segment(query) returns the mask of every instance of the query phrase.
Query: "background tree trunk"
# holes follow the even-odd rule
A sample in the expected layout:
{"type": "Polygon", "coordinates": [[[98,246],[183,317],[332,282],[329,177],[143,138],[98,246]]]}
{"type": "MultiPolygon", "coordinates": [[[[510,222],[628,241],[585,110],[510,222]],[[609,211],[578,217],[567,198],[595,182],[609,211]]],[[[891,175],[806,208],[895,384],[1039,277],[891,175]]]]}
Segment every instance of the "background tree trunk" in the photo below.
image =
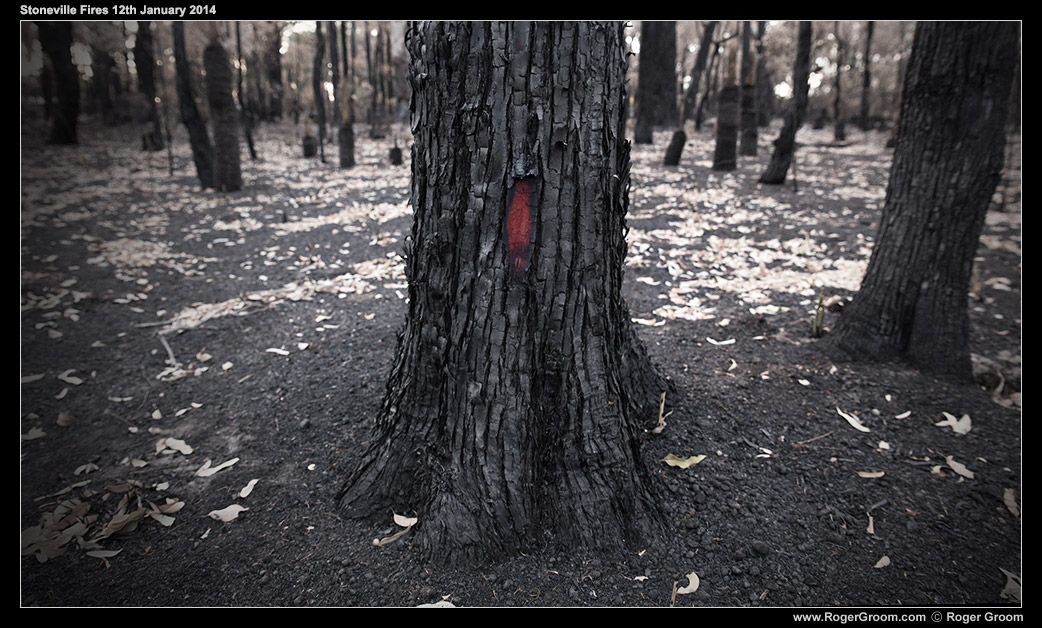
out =
{"type": "Polygon", "coordinates": [[[638,58],[638,80],[636,104],[635,143],[652,143],[654,128],[674,124],[678,118],[676,64],[676,23],[672,21],[645,21],[641,23],[640,52],[638,58]]]}
{"type": "Polygon", "coordinates": [[[690,74],[690,81],[683,102],[681,124],[693,118],[701,86],[702,77],[705,73],[706,64],[709,53],[713,46],[712,38],[719,21],[710,21],[706,25],[702,36],[694,65],[690,74]]]}
{"type": "Polygon", "coordinates": [[[761,127],[768,126],[774,113],[774,97],[773,86],[768,73],[767,66],[766,46],[763,40],[766,28],[766,21],[758,21],[757,38],[757,54],[756,75],[757,97],[757,124],[761,127]]]}
{"type": "Polygon", "coordinates": [[[845,127],[845,122],[843,116],[841,90],[842,84],[841,80],[845,63],[845,44],[840,32],[840,26],[839,21],[835,22],[834,33],[836,41],[836,74],[833,89],[834,94],[833,103],[834,142],[842,142],[846,140],[845,127]]]}
{"type": "Polygon", "coordinates": [[[812,34],[812,24],[807,21],[800,21],[797,52],[794,68],[793,99],[789,109],[786,113],[782,130],[774,143],[774,152],[766,170],[758,181],[767,184],[783,184],[795,153],[795,140],[797,131],[802,124],[806,109],[809,86],[809,68],[812,34]]]}
{"type": "Polygon", "coordinates": [[[204,67],[206,71],[207,95],[211,119],[213,126],[214,147],[213,156],[213,186],[219,191],[229,192],[241,189],[242,185],[239,138],[239,114],[232,92],[232,71],[228,54],[214,34],[211,41],[204,51],[204,67]]]}
{"type": "Polygon", "coordinates": [[[317,21],[315,30],[316,46],[313,61],[312,83],[316,120],[320,161],[325,164],[324,150],[326,134],[326,121],[325,104],[327,97],[323,85],[326,73],[324,58],[325,41],[321,21],[317,21]]]}
{"type": "Polygon", "coordinates": [[[253,119],[246,101],[246,91],[243,85],[243,69],[245,64],[242,52],[242,46],[240,22],[235,21],[235,29],[237,66],[236,79],[236,92],[238,99],[240,118],[248,149],[251,160],[257,160],[257,154],[252,135],[253,119]]]}
{"type": "Polygon", "coordinates": [[[176,21],[172,24],[176,75],[176,83],[181,119],[187,130],[193,159],[200,184],[204,189],[214,187],[213,178],[213,149],[205,122],[197,109],[191,78],[193,74],[187,59],[183,21],[176,21]]]}
{"type": "Polygon", "coordinates": [[[735,46],[729,46],[724,58],[725,68],[725,84],[718,95],[717,108],[716,138],[712,170],[733,171],[737,166],[737,146],[741,116],[740,100],[741,96],[740,89],[735,76],[735,46]]]}
{"type": "Polygon", "coordinates": [[[155,60],[150,22],[146,21],[138,21],[138,30],[135,38],[134,57],[138,80],[138,91],[143,95],[146,114],[146,129],[142,135],[142,148],[147,151],[159,151],[164,147],[164,143],[156,100],[155,74],[154,76],[155,60]]]}
{"type": "Polygon", "coordinates": [[[879,231],[862,286],[823,345],[835,354],[849,359],[882,361],[902,359],[923,371],[968,378],[971,374],[968,346],[967,296],[974,256],[989,203],[1003,168],[1004,129],[1012,77],[1017,55],[1017,22],[918,22],[905,83],[896,149],[879,231]]]}
{"type": "Polygon", "coordinates": [[[353,67],[355,60],[355,48],[354,44],[355,30],[355,23],[351,21],[351,45],[347,46],[347,37],[344,22],[341,22],[341,31],[342,49],[344,53],[344,74],[341,86],[343,102],[338,132],[339,163],[342,168],[349,168],[355,165],[355,152],[353,124],[354,120],[354,74],[353,67]]]}
{"type": "Polygon", "coordinates": [[[612,549],[653,535],[660,523],[649,477],[638,452],[642,427],[654,423],[658,394],[667,384],[654,370],[633,328],[621,294],[630,155],[625,137],[625,60],[622,23],[477,22],[465,24],[413,24],[407,36],[413,84],[413,249],[408,253],[409,309],[371,445],[341,494],[343,507],[355,514],[417,513],[415,532],[424,554],[444,562],[471,563],[551,546],[612,549]]]}
{"type": "Polygon", "coordinates": [[[867,131],[871,129],[870,110],[871,74],[870,68],[871,62],[871,48],[874,31],[875,21],[868,21],[867,26],[865,46],[861,103],[859,125],[862,131],[867,131]]]}
{"type": "Polygon", "coordinates": [[[267,107],[269,119],[281,120],[283,115],[282,57],[281,51],[282,31],[282,23],[273,20],[264,51],[264,58],[269,94],[267,107]]]}
{"type": "Polygon", "coordinates": [[[739,78],[740,94],[740,130],[739,153],[744,156],[755,156],[757,152],[758,133],[757,120],[756,92],[757,88],[753,71],[755,66],[751,51],[751,44],[750,21],[743,21],[741,70],[739,78]]]}
{"type": "MultiPolygon", "coordinates": [[[[48,144],[77,144],[77,121],[80,103],[79,75],[72,60],[71,49],[72,39],[72,22],[36,22],[41,47],[50,62],[57,88],[57,107],[51,109],[52,123],[48,144]]],[[[49,77],[43,76],[45,95],[50,86],[49,77]]]]}

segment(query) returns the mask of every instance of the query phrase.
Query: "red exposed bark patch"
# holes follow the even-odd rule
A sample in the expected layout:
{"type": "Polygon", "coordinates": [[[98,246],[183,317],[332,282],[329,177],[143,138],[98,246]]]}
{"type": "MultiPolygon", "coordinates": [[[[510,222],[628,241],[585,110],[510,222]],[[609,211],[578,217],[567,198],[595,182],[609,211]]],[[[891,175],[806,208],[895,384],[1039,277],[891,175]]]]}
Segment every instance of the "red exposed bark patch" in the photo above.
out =
{"type": "Polygon", "coordinates": [[[527,179],[521,179],[516,182],[512,192],[512,197],[507,210],[506,222],[507,242],[510,265],[515,272],[522,273],[528,262],[527,256],[531,239],[531,224],[532,212],[530,202],[531,193],[530,184],[527,179]]]}

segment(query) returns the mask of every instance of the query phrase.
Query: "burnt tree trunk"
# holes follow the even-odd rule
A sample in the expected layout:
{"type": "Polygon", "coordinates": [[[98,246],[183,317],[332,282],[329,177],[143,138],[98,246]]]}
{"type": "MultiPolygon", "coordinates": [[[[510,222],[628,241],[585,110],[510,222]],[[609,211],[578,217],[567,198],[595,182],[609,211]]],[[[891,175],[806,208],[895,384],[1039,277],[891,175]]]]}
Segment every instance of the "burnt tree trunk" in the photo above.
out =
{"type": "Polygon", "coordinates": [[[690,82],[684,96],[678,128],[674,133],[668,146],[664,157],[663,164],[669,166],[675,166],[679,164],[687,137],[684,128],[686,121],[693,116],[695,106],[705,68],[709,50],[712,45],[712,36],[718,23],[717,21],[711,21],[705,27],[695,62],[690,74],[690,82]]]}
{"type": "Polygon", "coordinates": [[[205,121],[200,114],[196,105],[193,86],[191,79],[192,73],[187,57],[183,21],[176,21],[172,24],[176,75],[176,83],[181,119],[187,130],[193,159],[200,185],[204,188],[213,188],[213,149],[205,121]]]}
{"type": "MultiPolygon", "coordinates": [[[[57,93],[57,106],[52,108],[52,127],[47,141],[51,144],[77,144],[77,121],[80,104],[79,76],[71,56],[72,34],[72,22],[36,22],[38,29],[41,47],[50,62],[57,93]]],[[[50,87],[51,81],[49,76],[44,76],[42,79],[45,95],[50,87]]]]}
{"type": "Polygon", "coordinates": [[[774,150],[766,171],[761,175],[759,182],[767,184],[783,184],[795,154],[796,134],[803,121],[807,105],[809,85],[809,67],[812,33],[812,23],[807,21],[800,21],[796,59],[794,65],[793,80],[793,99],[785,116],[782,129],[774,143],[774,150]]]}
{"type": "Polygon", "coordinates": [[[743,21],[741,72],[739,77],[740,93],[740,128],[739,153],[744,156],[757,156],[758,129],[757,124],[756,91],[756,85],[753,73],[754,64],[751,55],[751,44],[750,21],[743,21]]]}
{"type": "Polygon", "coordinates": [[[839,23],[836,21],[834,31],[836,42],[836,74],[833,89],[834,93],[833,104],[834,142],[841,142],[846,140],[845,123],[843,116],[841,95],[843,68],[845,64],[845,44],[843,39],[840,35],[840,30],[839,23]]]}
{"type": "Polygon", "coordinates": [[[159,151],[164,147],[164,143],[156,100],[156,91],[154,74],[155,60],[150,22],[146,21],[138,21],[138,30],[135,38],[134,57],[138,80],[138,90],[144,97],[146,130],[142,133],[142,148],[147,151],[159,151]]]}
{"type": "Polygon", "coordinates": [[[252,135],[252,131],[254,118],[247,104],[243,81],[243,68],[245,64],[242,52],[242,46],[240,22],[236,21],[235,26],[236,50],[236,91],[242,127],[251,160],[255,160],[258,158],[252,135]]]}
{"type": "Polygon", "coordinates": [[[716,132],[715,145],[712,169],[722,171],[734,170],[737,166],[737,147],[741,115],[740,107],[741,91],[736,79],[735,56],[734,46],[728,46],[724,61],[725,65],[724,70],[725,76],[724,85],[718,95],[716,132]]]}
{"type": "Polygon", "coordinates": [[[644,21],[641,25],[640,52],[638,58],[638,82],[636,100],[635,143],[652,143],[654,128],[674,124],[678,118],[676,95],[677,88],[676,69],[676,23],[672,21],[644,21]]]}
{"type": "Polygon", "coordinates": [[[1017,22],[928,22],[918,22],[904,87],[897,144],[879,230],[862,286],[824,345],[837,356],[858,360],[883,361],[902,359],[920,370],[969,379],[971,370],[968,348],[969,321],[967,311],[968,293],[973,261],[988,205],[1003,169],[1004,127],[1017,51],[1017,22]]]}
{"type": "Polygon", "coordinates": [[[344,22],[341,22],[341,40],[344,63],[344,73],[341,84],[341,98],[342,102],[341,117],[339,121],[338,134],[339,163],[341,168],[349,168],[355,166],[355,145],[353,125],[354,121],[354,76],[353,67],[355,60],[355,49],[354,45],[355,23],[351,21],[351,45],[347,46],[347,35],[344,22]]]}
{"type": "Polygon", "coordinates": [[[774,95],[772,83],[770,79],[767,67],[766,47],[763,39],[766,28],[766,21],[758,21],[757,40],[756,88],[757,92],[757,124],[761,127],[768,126],[774,112],[774,95]]]}
{"type": "Polygon", "coordinates": [[[549,547],[614,549],[654,535],[661,521],[653,495],[653,481],[639,455],[641,432],[656,421],[658,395],[669,383],[656,373],[632,325],[621,294],[629,181],[629,146],[625,139],[625,59],[622,23],[483,23],[412,24],[405,40],[411,54],[413,151],[411,201],[415,214],[407,265],[409,305],[372,442],[341,493],[341,506],[354,515],[416,513],[419,521],[414,530],[423,553],[442,562],[471,563],[549,547]]]}
{"type": "Polygon", "coordinates": [[[266,72],[268,92],[267,107],[268,120],[281,120],[283,115],[282,55],[281,50],[282,32],[283,28],[280,22],[275,21],[271,23],[271,28],[264,51],[264,63],[266,72]]]}
{"type": "Polygon", "coordinates": [[[215,37],[205,49],[203,57],[206,74],[207,97],[213,129],[213,187],[219,191],[229,192],[241,189],[242,185],[239,138],[239,113],[232,92],[232,72],[229,54],[215,37]]]}
{"type": "Polygon", "coordinates": [[[324,150],[326,134],[326,121],[325,102],[327,98],[323,85],[326,71],[324,59],[325,40],[322,30],[322,22],[317,20],[315,31],[316,45],[313,63],[312,83],[318,138],[317,138],[320,161],[325,164],[324,150]]]}
{"type": "Polygon", "coordinates": [[[862,82],[862,89],[859,122],[859,126],[862,131],[867,131],[871,129],[870,114],[871,66],[871,48],[874,31],[874,21],[868,21],[867,25],[862,82]]]}

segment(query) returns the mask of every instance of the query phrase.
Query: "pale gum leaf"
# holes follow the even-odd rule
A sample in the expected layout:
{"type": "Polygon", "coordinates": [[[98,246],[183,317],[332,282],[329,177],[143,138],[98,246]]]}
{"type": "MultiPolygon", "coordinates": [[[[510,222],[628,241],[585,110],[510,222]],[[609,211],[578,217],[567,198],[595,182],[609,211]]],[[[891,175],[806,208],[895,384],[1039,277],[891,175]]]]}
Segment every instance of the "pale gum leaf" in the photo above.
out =
{"type": "Polygon", "coordinates": [[[1004,503],[1009,511],[1016,517],[1020,517],[1020,512],[1019,507],[1016,501],[1014,489],[1010,488],[1006,488],[1004,491],[1003,498],[1004,503]]]}
{"type": "Polygon", "coordinates": [[[214,519],[227,523],[236,520],[240,512],[247,510],[249,509],[237,504],[233,504],[219,510],[214,510],[208,513],[208,516],[214,519]]]}
{"type": "Polygon", "coordinates": [[[858,418],[852,415],[846,413],[841,410],[837,407],[836,409],[840,416],[844,418],[851,426],[860,431],[865,432],[870,432],[871,430],[863,425],[858,418]]]}
{"type": "Polygon", "coordinates": [[[869,471],[858,471],[856,474],[863,478],[878,478],[884,476],[884,471],[867,472],[869,471]]]}
{"type": "Polygon", "coordinates": [[[946,456],[946,460],[947,466],[960,475],[967,478],[972,479],[974,478],[974,473],[968,469],[965,465],[954,460],[952,456],[946,456]]]}
{"type": "Polygon", "coordinates": [[[894,417],[898,419],[902,419],[906,418],[911,415],[911,411],[907,411],[896,416],[894,417]]]}
{"type": "Polygon", "coordinates": [[[213,475],[223,469],[231,466],[238,462],[240,458],[233,458],[215,467],[211,467],[211,462],[208,458],[199,470],[197,470],[196,475],[200,477],[208,477],[213,475]]]}
{"type": "Polygon", "coordinates": [[[957,419],[952,415],[946,412],[941,412],[947,418],[943,421],[935,423],[935,426],[943,427],[946,426],[951,427],[954,432],[961,434],[967,434],[971,429],[971,420],[968,414],[964,414],[960,419],[957,419]]]}
{"type": "Polygon", "coordinates": [[[168,527],[174,523],[175,518],[155,511],[151,511],[147,514],[160,523],[165,527],[168,527]]]}
{"type": "Polygon", "coordinates": [[[672,454],[669,454],[662,460],[669,465],[683,468],[687,468],[697,464],[704,460],[706,456],[704,455],[697,455],[684,459],[682,459],[672,454]]]}
{"type": "Polygon", "coordinates": [[[687,574],[688,582],[687,586],[676,590],[676,594],[687,594],[694,593],[698,589],[700,582],[699,578],[695,572],[691,572],[687,574]]]}
{"type": "Polygon", "coordinates": [[[240,498],[245,498],[249,496],[252,492],[254,488],[258,481],[258,479],[251,479],[245,487],[240,490],[239,495],[240,498]]]}
{"type": "Polygon", "coordinates": [[[884,555],[879,560],[874,566],[874,568],[882,568],[890,565],[890,561],[889,557],[884,555]]]}
{"type": "Polygon", "coordinates": [[[418,522],[418,518],[414,517],[410,518],[405,516],[394,513],[393,516],[394,522],[398,525],[402,527],[408,528],[414,525],[418,522]]]}
{"type": "Polygon", "coordinates": [[[1007,577],[1006,585],[1000,595],[1004,599],[1010,599],[1016,602],[1021,602],[1022,592],[1021,577],[1002,568],[999,568],[1007,577]]]}
{"type": "Polygon", "coordinates": [[[85,554],[92,557],[103,558],[110,558],[116,556],[123,550],[121,549],[117,550],[101,550],[89,551],[85,554]]]}

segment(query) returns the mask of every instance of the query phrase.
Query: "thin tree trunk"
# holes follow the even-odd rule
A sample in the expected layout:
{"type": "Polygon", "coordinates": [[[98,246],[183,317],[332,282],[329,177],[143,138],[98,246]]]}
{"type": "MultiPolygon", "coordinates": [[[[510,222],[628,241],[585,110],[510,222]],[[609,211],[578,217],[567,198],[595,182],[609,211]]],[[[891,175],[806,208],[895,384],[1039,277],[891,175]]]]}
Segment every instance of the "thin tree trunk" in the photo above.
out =
{"type": "Polygon", "coordinates": [[[796,57],[793,75],[793,100],[786,114],[782,130],[774,143],[774,152],[766,170],[758,181],[767,184],[783,184],[795,154],[796,134],[803,122],[807,104],[809,85],[809,67],[812,33],[812,23],[802,20],[799,24],[799,32],[796,57]]]}
{"type": "Polygon", "coordinates": [[[197,108],[191,79],[192,73],[187,58],[184,31],[184,21],[175,21],[172,26],[173,34],[177,92],[181,117],[189,136],[189,141],[198,179],[203,189],[213,187],[213,149],[205,122],[197,108]]]}
{"type": "Polygon", "coordinates": [[[376,424],[376,438],[344,488],[341,504],[351,514],[416,513],[415,538],[425,556],[443,562],[473,564],[548,547],[612,550],[650,538],[660,527],[651,478],[639,456],[640,408],[654,408],[664,381],[655,373],[633,328],[621,293],[629,180],[629,156],[625,133],[625,61],[622,24],[544,22],[474,23],[462,24],[415,24],[406,37],[412,56],[414,138],[412,192],[415,221],[408,260],[409,310],[376,424]]]}
{"type": "Polygon", "coordinates": [[[974,258],[987,209],[1002,170],[1008,97],[1017,54],[1017,24],[1013,22],[918,22],[904,89],[896,149],[879,230],[862,286],[822,346],[841,357],[855,360],[884,361],[901,359],[924,371],[970,379],[968,293],[974,258]]]}
{"type": "Polygon", "coordinates": [[[351,21],[351,44],[349,48],[346,43],[347,38],[344,22],[341,22],[341,35],[344,53],[344,75],[342,84],[343,98],[343,107],[338,132],[339,161],[341,168],[349,168],[355,166],[354,124],[354,75],[353,68],[355,60],[355,23],[351,21]],[[350,49],[350,57],[346,54],[350,49]]]}
{"type": "Polygon", "coordinates": [[[740,88],[736,79],[735,56],[734,46],[729,46],[724,58],[725,68],[725,84],[718,96],[717,111],[716,138],[712,170],[731,171],[737,167],[737,145],[741,115],[740,108],[740,88]]]}
{"type": "Polygon", "coordinates": [[[702,76],[705,71],[706,60],[712,44],[712,36],[718,23],[717,21],[711,21],[706,26],[702,36],[695,62],[690,74],[689,84],[684,96],[678,128],[675,132],[667,148],[663,164],[669,166],[675,166],[679,164],[684,146],[687,138],[684,128],[685,122],[692,117],[700,88],[702,76]]]}
{"type": "Polygon", "coordinates": [[[757,152],[758,133],[756,103],[756,85],[753,74],[754,63],[751,57],[751,43],[750,22],[744,20],[743,24],[741,69],[739,78],[740,94],[740,131],[739,154],[745,156],[755,156],[757,152]]]}
{"type": "Polygon", "coordinates": [[[875,21],[868,21],[867,26],[864,59],[864,67],[863,72],[861,104],[859,125],[862,131],[867,131],[871,129],[870,112],[871,73],[870,69],[871,61],[871,48],[874,30],[875,21]]]}
{"type": "Polygon", "coordinates": [[[757,67],[756,71],[757,101],[757,124],[761,127],[768,127],[774,112],[774,94],[767,68],[766,46],[763,39],[766,28],[766,21],[759,21],[757,32],[757,67]]]}
{"type": "Polygon", "coordinates": [[[837,51],[836,56],[836,73],[834,85],[833,113],[834,129],[834,142],[841,142],[846,140],[845,127],[845,123],[843,115],[841,93],[843,69],[845,62],[845,46],[844,41],[840,34],[839,22],[837,20],[834,27],[837,51]]]}
{"type": "Polygon", "coordinates": [[[135,66],[137,71],[139,91],[144,97],[146,116],[146,129],[142,135],[142,149],[148,151],[160,151],[164,146],[162,131],[156,100],[156,93],[154,73],[155,63],[152,34],[150,28],[150,21],[138,21],[138,30],[135,39],[134,52],[135,66]]]}
{"type": "Polygon", "coordinates": [[[326,135],[326,123],[325,102],[327,98],[323,86],[325,75],[324,51],[325,43],[321,21],[317,21],[315,30],[316,46],[313,62],[312,84],[315,109],[320,161],[325,164],[324,148],[326,135]]]}
{"type": "MultiPolygon", "coordinates": [[[[52,109],[53,119],[48,144],[77,144],[77,122],[80,98],[79,75],[72,60],[71,47],[73,39],[71,22],[45,22],[36,22],[42,50],[48,56],[57,88],[57,106],[52,109]]],[[[49,88],[50,82],[45,76],[44,85],[49,88]]]]}
{"type": "Polygon", "coordinates": [[[213,127],[214,147],[213,157],[214,169],[213,183],[216,190],[226,192],[236,191],[242,188],[239,137],[239,114],[232,92],[232,70],[228,54],[214,33],[211,42],[204,50],[204,65],[206,72],[207,95],[213,127]]]}
{"type": "Polygon", "coordinates": [[[254,144],[252,135],[253,119],[247,108],[245,92],[243,85],[243,74],[244,60],[242,52],[240,21],[236,21],[235,26],[237,66],[237,87],[236,91],[237,95],[241,121],[251,160],[257,160],[257,153],[254,144]]]}
{"type": "Polygon", "coordinates": [[[279,22],[271,22],[271,30],[264,55],[264,60],[266,71],[269,95],[268,104],[268,112],[270,119],[281,120],[283,115],[282,57],[281,51],[282,27],[279,22]]]}

